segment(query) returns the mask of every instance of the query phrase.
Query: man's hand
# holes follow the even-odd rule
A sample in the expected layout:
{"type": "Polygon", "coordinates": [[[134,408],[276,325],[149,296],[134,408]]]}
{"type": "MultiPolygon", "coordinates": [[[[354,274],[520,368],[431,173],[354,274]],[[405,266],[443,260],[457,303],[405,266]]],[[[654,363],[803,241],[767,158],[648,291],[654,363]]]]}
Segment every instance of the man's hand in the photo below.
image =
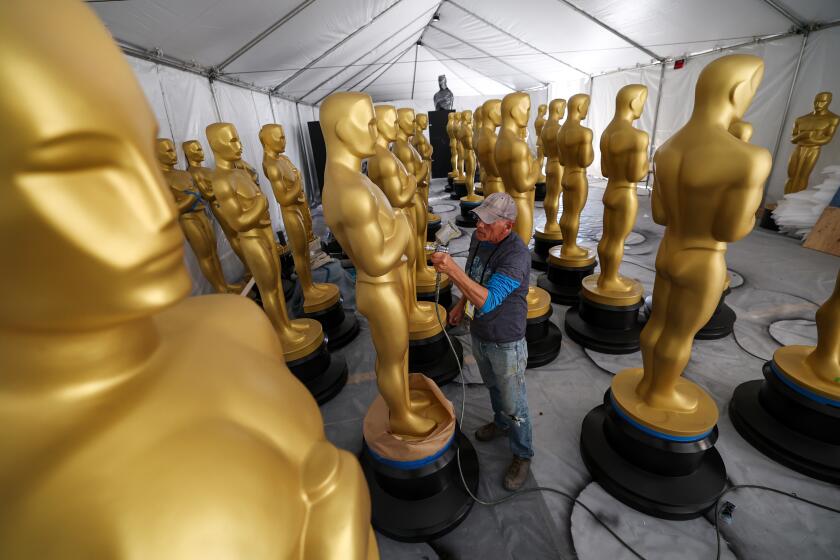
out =
{"type": "Polygon", "coordinates": [[[462,297],[451,309],[448,314],[448,323],[452,326],[456,326],[463,320],[465,304],[466,300],[462,297]]]}
{"type": "Polygon", "coordinates": [[[450,277],[454,276],[454,271],[460,271],[460,268],[454,261],[448,253],[435,252],[429,257],[436,271],[442,273],[447,273],[450,277]]]}

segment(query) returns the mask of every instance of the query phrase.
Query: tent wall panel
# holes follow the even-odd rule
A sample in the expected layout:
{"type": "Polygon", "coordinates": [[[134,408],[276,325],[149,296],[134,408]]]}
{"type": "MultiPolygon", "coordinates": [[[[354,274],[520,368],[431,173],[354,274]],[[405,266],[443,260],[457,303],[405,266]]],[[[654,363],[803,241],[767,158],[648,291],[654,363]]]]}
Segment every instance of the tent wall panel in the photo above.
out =
{"type": "MultiPolygon", "coordinates": [[[[796,118],[813,111],[813,100],[816,94],[822,91],[831,91],[835,95],[829,110],[840,115],[840,73],[833,70],[837,64],[837,56],[840,51],[840,26],[809,34],[789,111],[784,123],[779,151],[775,159],[766,201],[772,202],[781,198],[784,192],[784,184],[787,178],[787,165],[794,146],[790,141],[791,135],[796,118]]],[[[840,165],[840,134],[830,144],[824,147],[811,176],[810,185],[821,183],[820,171],[828,165],[840,165]]]]}

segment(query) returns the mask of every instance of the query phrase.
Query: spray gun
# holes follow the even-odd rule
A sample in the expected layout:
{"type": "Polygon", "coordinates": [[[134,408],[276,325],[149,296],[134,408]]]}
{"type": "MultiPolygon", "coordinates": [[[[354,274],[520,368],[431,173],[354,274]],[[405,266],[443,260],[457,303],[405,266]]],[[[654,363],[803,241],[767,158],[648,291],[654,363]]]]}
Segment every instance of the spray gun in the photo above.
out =
{"type": "Polygon", "coordinates": [[[435,244],[427,243],[424,248],[428,251],[443,253],[449,253],[449,249],[448,246],[451,241],[461,235],[461,230],[450,221],[445,223],[435,234],[435,244]]]}

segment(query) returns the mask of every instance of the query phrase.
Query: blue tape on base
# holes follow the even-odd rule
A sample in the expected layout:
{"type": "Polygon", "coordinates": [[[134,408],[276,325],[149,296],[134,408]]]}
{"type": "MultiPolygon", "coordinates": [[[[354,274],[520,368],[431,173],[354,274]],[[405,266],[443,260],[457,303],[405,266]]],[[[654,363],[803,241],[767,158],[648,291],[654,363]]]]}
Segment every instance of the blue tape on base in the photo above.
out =
{"type": "Polygon", "coordinates": [[[611,391],[610,398],[614,410],[619,417],[635,428],[650,436],[666,440],[680,442],[690,442],[702,440],[707,437],[712,433],[713,429],[699,435],[693,436],[677,436],[656,431],[639,423],[628,416],[619,406],[611,391]]]}
{"type": "Polygon", "coordinates": [[[798,385],[791,380],[780,370],[775,362],[770,361],[771,369],[775,374],[786,386],[805,397],[818,403],[834,407],[840,408],[840,401],[830,399],[812,392],[798,385]]]}
{"type": "Polygon", "coordinates": [[[452,444],[455,436],[453,435],[451,439],[436,453],[428,457],[413,461],[399,461],[385,458],[374,452],[365,441],[365,446],[373,458],[378,462],[387,466],[401,470],[413,470],[434,462],[448,450],[452,444]]]}

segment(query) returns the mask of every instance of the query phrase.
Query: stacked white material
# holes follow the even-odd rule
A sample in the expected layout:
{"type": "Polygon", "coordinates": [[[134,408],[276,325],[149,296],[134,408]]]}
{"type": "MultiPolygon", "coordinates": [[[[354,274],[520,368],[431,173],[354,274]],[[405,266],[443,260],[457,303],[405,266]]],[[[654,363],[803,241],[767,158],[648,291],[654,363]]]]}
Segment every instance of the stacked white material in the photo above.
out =
{"type": "Polygon", "coordinates": [[[840,186],[840,166],[835,165],[824,168],[821,173],[824,177],[823,182],[808,189],[795,193],[785,195],[773,212],[773,218],[783,233],[802,239],[806,238],[840,186]]]}

